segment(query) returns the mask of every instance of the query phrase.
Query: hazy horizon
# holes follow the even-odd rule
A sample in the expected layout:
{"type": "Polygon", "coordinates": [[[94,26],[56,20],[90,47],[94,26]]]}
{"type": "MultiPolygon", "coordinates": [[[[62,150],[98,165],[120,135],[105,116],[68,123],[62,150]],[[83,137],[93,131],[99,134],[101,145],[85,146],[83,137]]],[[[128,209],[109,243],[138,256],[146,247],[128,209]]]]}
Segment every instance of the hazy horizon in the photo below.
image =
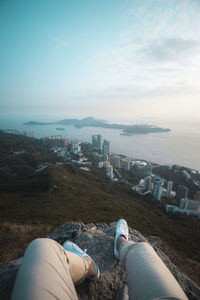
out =
{"type": "MultiPolygon", "coordinates": [[[[116,129],[109,129],[92,127],[76,128],[73,126],[62,126],[66,129],[62,133],[67,139],[76,138],[81,141],[86,142],[91,142],[92,136],[94,134],[100,134],[105,138],[110,141],[110,151],[113,152],[123,154],[133,158],[150,160],[149,161],[162,164],[177,164],[196,169],[200,171],[200,163],[199,159],[200,147],[200,137],[199,124],[194,123],[166,122],[155,122],[154,119],[148,122],[144,118],[146,124],[147,123],[163,127],[167,127],[171,129],[171,131],[151,134],[136,134],[132,136],[120,136],[121,131],[116,129]]],[[[57,129],[58,125],[35,126],[21,125],[26,121],[30,121],[29,116],[22,116],[17,119],[5,117],[6,118],[0,118],[0,129],[15,128],[24,131],[32,131],[37,139],[46,136],[58,135],[57,129]]],[[[135,120],[131,119],[115,120],[111,119],[107,120],[113,123],[117,121],[124,124],[133,124],[135,120]]],[[[42,118],[33,118],[33,120],[40,121],[54,121],[57,119],[55,118],[50,119],[50,115],[42,118]]]]}
{"type": "Polygon", "coordinates": [[[26,113],[22,114],[16,113],[9,113],[5,112],[5,113],[0,112],[0,117],[1,121],[5,120],[8,122],[13,120],[18,122],[22,124],[29,121],[44,122],[55,122],[66,119],[71,119],[75,118],[80,120],[88,117],[92,117],[98,120],[103,120],[109,123],[113,123],[134,124],[136,123],[141,124],[147,124],[167,126],[170,127],[170,124],[174,124],[179,125],[184,127],[188,125],[195,125],[200,126],[200,119],[189,118],[187,119],[179,119],[171,117],[166,118],[158,117],[140,117],[134,116],[117,115],[96,113],[92,114],[70,113],[46,114],[36,113],[26,113]]]}
{"type": "Polygon", "coordinates": [[[165,0],[134,1],[110,0],[94,1],[90,0],[80,1],[43,1],[20,0],[16,1],[0,1],[0,33],[1,41],[0,58],[1,62],[0,75],[0,107],[1,115],[19,116],[24,115],[41,117],[47,115],[58,119],[74,117],[82,118],[88,116],[116,120],[138,120],[142,118],[158,120],[171,120],[181,122],[198,122],[200,118],[200,90],[199,86],[200,68],[200,39],[199,35],[200,27],[200,2],[195,0],[165,0]]]}

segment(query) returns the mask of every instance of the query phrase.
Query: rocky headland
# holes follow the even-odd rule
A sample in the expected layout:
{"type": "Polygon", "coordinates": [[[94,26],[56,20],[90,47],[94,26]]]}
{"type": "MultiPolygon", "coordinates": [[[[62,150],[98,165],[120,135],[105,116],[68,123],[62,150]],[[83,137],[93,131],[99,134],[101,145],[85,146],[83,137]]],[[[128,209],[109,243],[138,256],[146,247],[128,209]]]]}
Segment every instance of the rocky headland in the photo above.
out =
{"type": "MultiPolygon", "coordinates": [[[[123,291],[125,298],[123,299],[128,299],[125,273],[120,264],[113,256],[113,244],[115,233],[115,222],[108,225],[106,224],[100,224],[66,223],[64,224],[52,232],[48,237],[55,240],[61,244],[66,240],[70,240],[78,244],[81,248],[86,249],[88,254],[96,261],[99,266],[101,271],[101,275],[99,279],[95,281],[85,280],[84,283],[77,287],[77,291],[79,299],[86,300],[119,299],[123,291]]],[[[186,275],[177,268],[171,261],[167,255],[162,252],[156,242],[156,238],[151,236],[152,237],[145,238],[140,232],[129,227],[130,240],[131,239],[136,242],[144,241],[150,243],[154,248],[157,253],[173,274],[185,292],[189,299],[196,300],[200,298],[200,288],[186,275]]],[[[27,245],[24,246],[24,247],[12,261],[0,268],[0,299],[9,300],[10,298],[17,271],[23,258],[27,245]]]]}
{"type": "Polygon", "coordinates": [[[35,126],[44,125],[56,125],[69,126],[73,126],[77,128],[92,127],[104,128],[111,129],[115,129],[122,130],[123,134],[122,135],[143,134],[154,133],[163,132],[167,132],[172,131],[168,128],[161,128],[153,125],[143,124],[126,125],[122,124],[115,123],[111,124],[107,123],[107,121],[94,119],[93,117],[88,117],[80,120],[76,119],[66,119],[55,122],[45,122],[29,121],[24,123],[23,125],[35,126]]]}

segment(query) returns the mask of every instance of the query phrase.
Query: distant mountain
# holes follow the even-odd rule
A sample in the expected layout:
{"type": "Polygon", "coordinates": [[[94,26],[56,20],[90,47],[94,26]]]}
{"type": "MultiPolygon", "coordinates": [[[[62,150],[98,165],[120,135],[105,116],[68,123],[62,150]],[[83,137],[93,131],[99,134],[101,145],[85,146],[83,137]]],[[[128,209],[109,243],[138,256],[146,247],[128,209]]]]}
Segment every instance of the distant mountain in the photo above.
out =
{"type": "Polygon", "coordinates": [[[28,125],[32,126],[39,125],[50,125],[55,124],[57,123],[52,123],[48,122],[48,123],[33,121],[29,121],[22,124],[24,125],[28,125]]]}
{"type": "Polygon", "coordinates": [[[171,130],[167,128],[162,128],[155,126],[146,124],[144,125],[127,125],[119,124],[113,123],[115,124],[110,124],[103,120],[99,120],[95,119],[92,117],[88,117],[80,120],[76,119],[66,119],[62,120],[52,123],[47,122],[49,123],[30,121],[23,124],[26,125],[32,125],[30,126],[39,125],[58,125],[73,126],[77,128],[90,127],[96,127],[114,129],[122,130],[125,135],[139,134],[143,134],[161,132],[167,132],[171,130]]]}

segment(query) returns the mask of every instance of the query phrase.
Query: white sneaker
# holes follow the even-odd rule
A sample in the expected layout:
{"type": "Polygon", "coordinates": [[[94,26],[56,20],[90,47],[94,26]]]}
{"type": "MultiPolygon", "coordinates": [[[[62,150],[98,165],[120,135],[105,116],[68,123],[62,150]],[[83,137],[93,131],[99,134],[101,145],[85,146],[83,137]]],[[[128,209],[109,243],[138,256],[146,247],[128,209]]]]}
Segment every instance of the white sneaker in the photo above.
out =
{"type": "Polygon", "coordinates": [[[98,279],[100,275],[100,271],[99,268],[92,258],[86,253],[87,249],[84,250],[84,252],[81,248],[80,249],[78,245],[70,241],[65,241],[67,242],[64,242],[63,246],[65,250],[72,252],[84,258],[90,258],[95,268],[96,272],[96,274],[92,277],[89,278],[91,279],[98,279]]]}
{"type": "Polygon", "coordinates": [[[126,239],[127,241],[128,239],[128,226],[126,220],[122,219],[121,219],[117,222],[116,227],[116,234],[114,242],[114,255],[118,260],[119,258],[119,252],[117,248],[117,241],[120,235],[124,236],[126,239]]]}

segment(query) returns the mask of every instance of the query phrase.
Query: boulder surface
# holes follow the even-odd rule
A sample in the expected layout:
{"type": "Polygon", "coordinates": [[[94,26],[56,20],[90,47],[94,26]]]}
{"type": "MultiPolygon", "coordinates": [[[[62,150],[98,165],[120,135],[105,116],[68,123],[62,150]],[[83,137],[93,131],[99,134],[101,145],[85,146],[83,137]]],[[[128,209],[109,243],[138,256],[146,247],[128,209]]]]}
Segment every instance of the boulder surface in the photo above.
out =
{"type": "MultiPolygon", "coordinates": [[[[78,297],[82,300],[96,300],[119,299],[118,294],[125,286],[125,291],[127,290],[126,285],[126,275],[119,262],[113,257],[113,244],[114,240],[116,223],[114,222],[108,225],[106,224],[101,224],[65,223],[53,232],[48,238],[52,238],[61,244],[66,240],[70,240],[76,243],[81,249],[87,249],[87,253],[93,258],[100,268],[101,274],[100,278],[95,281],[87,280],[79,286],[77,288],[78,297]]],[[[130,239],[136,242],[140,242],[144,241],[150,243],[154,248],[154,249],[173,274],[185,292],[189,299],[200,300],[200,288],[186,275],[181,272],[159,248],[155,246],[152,239],[149,241],[139,232],[129,227],[130,239]]],[[[27,245],[26,245],[14,259],[9,263],[0,268],[0,299],[9,300],[12,292],[12,290],[18,269],[23,258],[27,245]]]]}

